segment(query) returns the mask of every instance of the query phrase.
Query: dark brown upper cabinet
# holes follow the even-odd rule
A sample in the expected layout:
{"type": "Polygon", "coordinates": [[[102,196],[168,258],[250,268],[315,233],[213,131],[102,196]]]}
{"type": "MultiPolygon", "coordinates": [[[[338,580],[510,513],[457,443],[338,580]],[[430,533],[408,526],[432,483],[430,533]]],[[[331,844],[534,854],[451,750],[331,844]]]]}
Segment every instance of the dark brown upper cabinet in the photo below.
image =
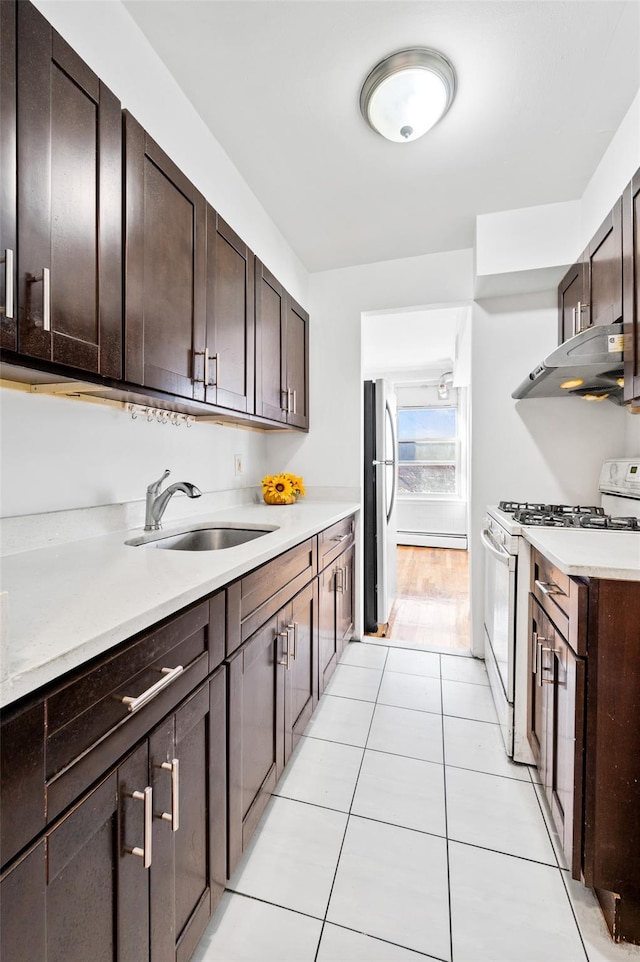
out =
{"type": "Polygon", "coordinates": [[[17,183],[16,176],[16,45],[15,41],[16,5],[11,2],[1,2],[0,7],[0,347],[12,350],[17,349],[17,310],[16,303],[17,233],[16,200],[17,183]]]}
{"type": "Polygon", "coordinates": [[[585,255],[583,254],[575,264],[571,266],[560,283],[558,289],[559,343],[563,343],[578,332],[582,305],[585,304],[585,255]]]}
{"type": "Polygon", "coordinates": [[[640,402],[640,170],[638,170],[624,192],[622,200],[623,210],[623,289],[624,345],[624,393],[625,401],[640,402]]]}
{"type": "Polygon", "coordinates": [[[6,250],[11,249],[17,216],[16,286],[17,302],[17,349],[21,354],[67,365],[75,369],[116,378],[121,377],[122,327],[121,228],[122,153],[121,112],[119,101],[30,3],[19,2],[15,14],[15,34],[10,33],[14,5],[2,2],[2,182],[2,254],[4,258],[3,346],[15,348],[15,339],[6,312],[6,250]],[[10,126],[12,106],[4,113],[10,98],[12,66],[4,57],[14,35],[16,47],[17,182],[12,157],[12,134],[5,144],[5,122],[10,126]],[[17,197],[14,211],[7,214],[13,193],[17,197]]]}
{"type": "Polygon", "coordinates": [[[254,382],[255,358],[254,255],[236,233],[209,205],[207,211],[207,272],[206,339],[202,369],[205,386],[205,398],[207,402],[242,412],[253,413],[255,401],[254,382]]]}
{"type": "Polygon", "coordinates": [[[586,266],[588,271],[589,293],[588,303],[581,327],[607,325],[617,322],[622,318],[622,203],[620,198],[593,238],[586,252],[586,266]]]}
{"type": "Polygon", "coordinates": [[[308,430],[308,315],[287,293],[283,287],[261,262],[256,257],[256,414],[271,420],[308,430]]]}
{"type": "Polygon", "coordinates": [[[206,203],[204,198],[133,117],[124,111],[125,167],[125,381],[183,397],[205,400],[204,369],[206,289],[206,203]]]}
{"type": "Polygon", "coordinates": [[[594,236],[586,250],[566,274],[558,287],[559,331],[560,343],[591,326],[608,325],[619,321],[622,316],[622,202],[619,200],[594,236]]]}

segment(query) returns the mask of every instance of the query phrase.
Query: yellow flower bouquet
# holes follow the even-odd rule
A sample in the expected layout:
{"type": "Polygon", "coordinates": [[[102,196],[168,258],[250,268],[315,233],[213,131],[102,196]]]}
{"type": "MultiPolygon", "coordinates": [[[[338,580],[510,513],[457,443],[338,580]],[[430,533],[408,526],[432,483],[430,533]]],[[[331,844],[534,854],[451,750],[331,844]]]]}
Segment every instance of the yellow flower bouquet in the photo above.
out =
{"type": "Polygon", "coordinates": [[[287,473],[281,473],[279,474],[266,476],[262,479],[263,493],[264,500],[267,504],[276,505],[292,504],[296,502],[297,498],[306,494],[302,477],[287,473]]]}

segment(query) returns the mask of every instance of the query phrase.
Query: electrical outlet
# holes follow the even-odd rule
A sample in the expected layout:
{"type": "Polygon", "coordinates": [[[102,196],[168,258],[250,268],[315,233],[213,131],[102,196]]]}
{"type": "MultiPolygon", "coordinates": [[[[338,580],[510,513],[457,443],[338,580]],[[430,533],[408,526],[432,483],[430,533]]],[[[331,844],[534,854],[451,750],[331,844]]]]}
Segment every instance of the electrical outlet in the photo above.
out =
{"type": "Polygon", "coordinates": [[[241,455],[237,454],[234,456],[235,472],[235,476],[241,476],[243,473],[243,460],[241,455]]]}

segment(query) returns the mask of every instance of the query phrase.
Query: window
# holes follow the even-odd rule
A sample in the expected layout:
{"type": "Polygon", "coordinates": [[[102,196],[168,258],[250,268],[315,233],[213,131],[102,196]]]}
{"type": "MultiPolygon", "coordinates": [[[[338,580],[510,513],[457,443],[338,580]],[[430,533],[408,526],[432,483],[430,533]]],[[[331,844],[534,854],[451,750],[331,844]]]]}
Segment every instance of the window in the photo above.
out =
{"type": "Polygon", "coordinates": [[[456,496],[459,492],[459,465],[458,410],[452,406],[427,406],[418,408],[399,408],[398,413],[398,480],[399,494],[423,496],[456,496]]]}

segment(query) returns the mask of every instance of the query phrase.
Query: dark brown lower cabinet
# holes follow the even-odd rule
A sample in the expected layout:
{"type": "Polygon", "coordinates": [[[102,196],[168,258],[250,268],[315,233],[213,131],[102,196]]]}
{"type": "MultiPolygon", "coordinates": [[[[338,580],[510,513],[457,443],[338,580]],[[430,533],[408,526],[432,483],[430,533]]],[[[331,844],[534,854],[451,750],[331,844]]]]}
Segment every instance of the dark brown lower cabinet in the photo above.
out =
{"type": "Polygon", "coordinates": [[[52,827],[31,851],[3,876],[0,889],[2,958],[16,962],[85,962],[90,959],[100,962],[144,962],[149,959],[149,940],[148,871],[144,866],[144,858],[132,852],[145,850],[145,810],[144,791],[147,786],[148,755],[145,743],[52,827]]]}
{"type": "Polygon", "coordinates": [[[638,626],[640,622],[640,582],[589,578],[568,578],[534,549],[530,602],[529,699],[528,710],[529,740],[541,776],[552,819],[574,877],[595,890],[613,939],[640,944],[640,728],[637,717],[640,700],[640,662],[638,658],[638,626]]]}
{"type": "Polygon", "coordinates": [[[225,669],[221,668],[171,716],[152,733],[149,740],[149,777],[153,792],[153,859],[149,876],[150,894],[150,926],[151,962],[185,962],[190,959],[222,894],[226,879],[226,686],[225,669]]]}
{"type": "Polygon", "coordinates": [[[537,763],[555,827],[574,877],[579,877],[581,865],[583,778],[585,679],[585,662],[576,655],[533,597],[531,603],[530,742],[537,763]]]}
{"type": "Polygon", "coordinates": [[[229,705],[229,748],[228,767],[229,789],[228,823],[229,841],[229,877],[234,870],[255,829],[284,766],[310,717],[316,700],[317,620],[317,587],[314,580],[251,637],[228,663],[229,705]]]}
{"type": "Polygon", "coordinates": [[[31,850],[4,874],[0,883],[2,958],[12,962],[161,962],[186,962],[192,955],[224,888],[226,863],[226,669],[221,668],[149,735],[123,762],[54,824],[31,850]]]}
{"type": "Polygon", "coordinates": [[[319,634],[319,692],[324,690],[353,631],[354,615],[354,566],[355,548],[353,544],[330,565],[321,572],[319,578],[320,601],[319,634]]]}

